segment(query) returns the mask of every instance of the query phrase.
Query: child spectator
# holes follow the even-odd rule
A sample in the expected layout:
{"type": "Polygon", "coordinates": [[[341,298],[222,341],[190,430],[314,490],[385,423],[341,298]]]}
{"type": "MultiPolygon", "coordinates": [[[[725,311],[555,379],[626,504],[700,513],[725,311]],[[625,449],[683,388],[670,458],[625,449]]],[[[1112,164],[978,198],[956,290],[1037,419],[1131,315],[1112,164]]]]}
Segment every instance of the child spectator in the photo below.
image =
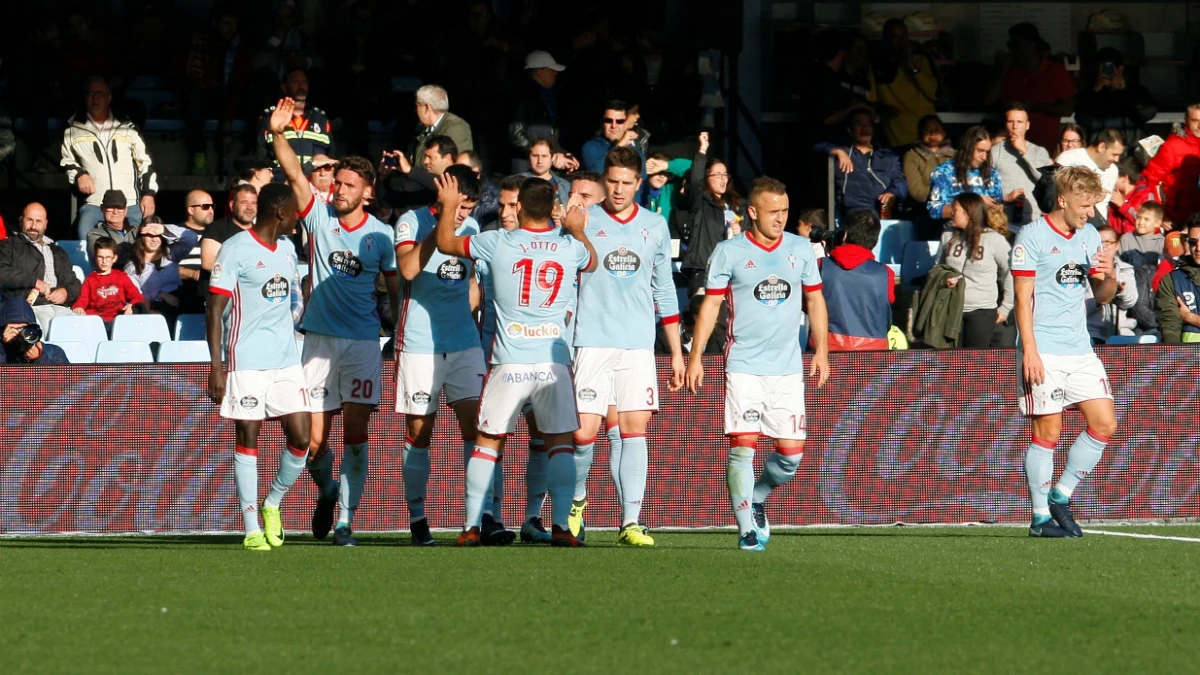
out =
{"type": "Polygon", "coordinates": [[[97,268],[83,282],[79,298],[72,307],[74,313],[78,315],[99,315],[111,332],[111,325],[118,314],[132,314],[134,305],[145,304],[145,299],[129,277],[124,272],[112,269],[118,258],[116,241],[108,237],[101,237],[94,244],[94,262],[97,268]]]}
{"type": "MultiPolygon", "coordinates": [[[[1135,160],[1127,158],[1117,163],[1118,171],[1118,180],[1111,194],[1108,223],[1121,236],[1134,230],[1134,225],[1139,209],[1144,203],[1157,201],[1153,191],[1146,187],[1137,187],[1142,175],[1135,160]]],[[[1159,218],[1161,224],[1162,218],[1161,214],[1159,218]]]]}
{"type": "MultiPolygon", "coordinates": [[[[1164,210],[1162,205],[1154,201],[1146,201],[1137,209],[1134,230],[1120,236],[1119,243],[1118,262],[1130,267],[1137,293],[1135,304],[1127,308],[1127,315],[1133,324],[1131,332],[1141,334],[1157,330],[1158,325],[1154,294],[1157,287],[1157,280],[1174,268],[1173,263],[1168,262],[1164,256],[1166,237],[1162,234],[1164,210]]],[[[1110,214],[1124,208],[1110,210],[1110,214]]],[[[1102,237],[1107,237],[1106,233],[1102,231],[1102,237]]],[[[1118,267],[1118,275],[1122,270],[1118,267]]]]}
{"type": "Polygon", "coordinates": [[[692,167],[692,161],[686,158],[672,159],[664,153],[658,152],[653,154],[646,160],[647,188],[642,191],[641,205],[651,211],[660,214],[670,224],[670,214],[680,192],[684,177],[692,167]]]}
{"type": "Polygon", "coordinates": [[[1133,231],[1121,235],[1119,243],[1119,257],[1137,268],[1146,262],[1156,266],[1163,253],[1164,245],[1164,236],[1161,230],[1164,214],[1163,206],[1156,202],[1146,202],[1138,209],[1133,231]]]}

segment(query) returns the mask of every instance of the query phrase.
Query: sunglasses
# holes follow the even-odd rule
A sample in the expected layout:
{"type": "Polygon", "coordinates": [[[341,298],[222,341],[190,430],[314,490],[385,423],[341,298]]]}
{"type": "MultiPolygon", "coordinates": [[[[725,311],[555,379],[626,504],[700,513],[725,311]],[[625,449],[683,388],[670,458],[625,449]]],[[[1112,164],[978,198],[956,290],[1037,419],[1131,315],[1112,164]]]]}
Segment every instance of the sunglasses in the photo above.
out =
{"type": "Polygon", "coordinates": [[[1194,238],[1187,238],[1186,240],[1189,245],[1194,247],[1195,246],[1200,245],[1200,239],[1194,238]]]}
{"type": "Polygon", "coordinates": [[[204,210],[210,210],[214,207],[214,203],[208,203],[206,204],[201,204],[191,205],[187,208],[198,208],[204,210]]]}
{"type": "Polygon", "coordinates": [[[619,119],[604,117],[604,124],[616,125],[625,124],[627,120],[625,118],[619,119]]]}

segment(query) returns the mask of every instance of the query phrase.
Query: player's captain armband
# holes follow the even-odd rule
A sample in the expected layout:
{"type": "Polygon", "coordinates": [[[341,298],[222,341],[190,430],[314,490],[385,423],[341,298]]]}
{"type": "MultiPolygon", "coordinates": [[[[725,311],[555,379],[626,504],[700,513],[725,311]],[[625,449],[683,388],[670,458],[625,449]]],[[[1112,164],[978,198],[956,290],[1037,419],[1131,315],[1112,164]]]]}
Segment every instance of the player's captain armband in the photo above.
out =
{"type": "Polygon", "coordinates": [[[1019,244],[1014,246],[1011,253],[1012,265],[1025,264],[1027,260],[1027,256],[1025,248],[1023,245],[1019,244]]]}

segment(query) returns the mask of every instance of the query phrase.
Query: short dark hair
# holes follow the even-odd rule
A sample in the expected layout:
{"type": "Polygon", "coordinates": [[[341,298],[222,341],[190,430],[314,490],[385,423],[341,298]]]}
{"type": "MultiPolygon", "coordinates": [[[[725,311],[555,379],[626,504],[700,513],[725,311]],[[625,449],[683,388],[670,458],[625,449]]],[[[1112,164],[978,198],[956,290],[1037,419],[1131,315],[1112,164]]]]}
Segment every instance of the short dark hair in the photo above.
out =
{"type": "Polygon", "coordinates": [[[875,115],[874,111],[863,108],[859,108],[849,113],[846,118],[846,123],[847,129],[852,129],[857,118],[863,116],[867,116],[873,128],[874,127],[875,119],[875,115]]]}
{"type": "Polygon", "coordinates": [[[112,238],[104,235],[96,240],[93,246],[92,256],[95,257],[97,251],[102,250],[109,250],[114,252],[115,255],[117,248],[117,242],[112,238]]]}
{"type": "Polygon", "coordinates": [[[270,183],[262,188],[259,193],[258,206],[259,214],[270,213],[278,210],[282,213],[288,209],[290,203],[295,204],[295,194],[288,185],[280,183],[270,183]]]}
{"type": "Polygon", "coordinates": [[[605,155],[603,169],[604,174],[611,168],[624,168],[632,170],[640,177],[642,172],[643,164],[640,156],[636,150],[631,147],[626,146],[612,149],[605,155]]]}
{"type": "Polygon", "coordinates": [[[578,181],[584,181],[593,182],[598,184],[602,184],[602,177],[600,173],[593,171],[581,170],[573,173],[568,177],[571,183],[578,181]]]}
{"type": "Polygon", "coordinates": [[[258,191],[254,186],[248,183],[240,183],[231,189],[230,199],[236,202],[237,196],[243,192],[248,192],[257,195],[258,191]]]}
{"type": "Polygon", "coordinates": [[[1028,113],[1029,112],[1028,108],[1024,103],[1020,102],[1011,102],[1005,107],[1003,111],[1006,117],[1008,112],[1015,111],[1020,111],[1028,113]]]}
{"type": "Polygon", "coordinates": [[[604,104],[602,111],[611,110],[617,110],[623,112],[627,112],[629,109],[629,104],[623,100],[617,99],[609,99],[604,104]]]}
{"type": "Polygon", "coordinates": [[[334,167],[335,176],[338,171],[345,169],[353,172],[361,176],[367,186],[374,186],[376,179],[376,173],[374,164],[365,157],[357,156],[347,156],[338,161],[334,167]]]}
{"type": "Polygon", "coordinates": [[[511,175],[504,178],[499,184],[499,191],[519,191],[527,177],[516,175],[511,175]]]}
{"type": "Polygon", "coordinates": [[[1097,147],[1101,144],[1110,145],[1114,143],[1119,143],[1124,147],[1126,144],[1124,134],[1119,130],[1111,128],[1106,128],[1096,132],[1091,136],[1089,144],[1092,147],[1097,147]]]}
{"type": "Polygon", "coordinates": [[[878,242],[881,229],[880,220],[874,211],[865,209],[858,209],[850,212],[847,217],[846,222],[844,239],[846,243],[855,244],[872,250],[878,242]]]}
{"type": "Polygon", "coordinates": [[[528,177],[522,183],[518,197],[522,212],[530,219],[537,221],[545,221],[549,219],[553,208],[556,192],[549,182],[543,179],[528,177]]]}
{"type": "Polygon", "coordinates": [[[785,184],[778,180],[768,176],[764,175],[758,177],[752,182],[749,193],[748,200],[752,203],[758,194],[764,194],[787,195],[785,184]]]}
{"type": "Polygon", "coordinates": [[[443,175],[448,176],[452,176],[457,179],[459,192],[465,199],[473,201],[479,201],[482,192],[481,184],[479,179],[470,167],[458,164],[454,164],[447,168],[443,175]]]}
{"type": "Polygon", "coordinates": [[[425,149],[436,148],[439,155],[451,155],[456,157],[458,154],[458,148],[455,142],[449,136],[441,135],[436,135],[429,138],[426,143],[425,149]]]}
{"type": "Polygon", "coordinates": [[[1131,158],[1126,158],[1116,163],[1118,170],[1118,176],[1127,178],[1130,183],[1137,183],[1141,178],[1141,170],[1136,161],[1131,158]]]}
{"type": "Polygon", "coordinates": [[[472,150],[466,150],[459,153],[461,155],[465,155],[470,166],[474,169],[482,171],[483,167],[482,157],[476,152],[472,150]]]}
{"type": "Polygon", "coordinates": [[[1140,215],[1143,211],[1157,215],[1159,219],[1162,219],[1165,213],[1163,205],[1156,201],[1147,201],[1137,208],[1137,213],[1140,215]]]}
{"type": "Polygon", "coordinates": [[[921,117],[917,124],[917,131],[918,135],[922,135],[926,124],[936,121],[940,125],[942,126],[944,132],[944,123],[942,122],[937,114],[931,114],[921,117]]]}
{"type": "Polygon", "coordinates": [[[800,211],[797,217],[797,222],[809,223],[815,228],[828,229],[828,222],[825,209],[819,208],[810,208],[800,211]]]}

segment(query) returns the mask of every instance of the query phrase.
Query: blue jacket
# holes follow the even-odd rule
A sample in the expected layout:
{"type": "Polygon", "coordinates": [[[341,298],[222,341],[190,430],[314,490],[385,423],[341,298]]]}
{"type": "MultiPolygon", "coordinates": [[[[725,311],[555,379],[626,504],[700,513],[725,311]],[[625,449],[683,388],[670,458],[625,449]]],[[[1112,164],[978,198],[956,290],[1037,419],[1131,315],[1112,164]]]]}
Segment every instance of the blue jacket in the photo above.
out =
{"type": "Polygon", "coordinates": [[[838,203],[845,211],[863,209],[878,211],[879,206],[878,197],[886,192],[895,196],[897,205],[907,200],[908,190],[907,182],[904,176],[901,158],[894,152],[886,148],[876,148],[869,154],[865,154],[852,146],[834,146],[830,144],[822,144],[821,148],[827,152],[839,147],[850,155],[853,171],[848,174],[836,167],[835,182],[839,196],[838,203]]]}
{"type": "MultiPolygon", "coordinates": [[[[617,146],[601,134],[598,134],[582,146],[580,161],[582,170],[593,171],[602,173],[604,169],[604,159],[608,152],[617,146]]],[[[645,163],[645,154],[636,142],[632,146],[645,163]]],[[[645,177],[644,166],[643,167],[643,178],[645,177]]]]}
{"type": "MultiPolygon", "coordinates": [[[[37,325],[37,319],[31,306],[22,298],[10,297],[0,308],[0,332],[10,324],[21,323],[32,325],[37,325]]],[[[56,346],[43,343],[43,354],[33,363],[42,364],[69,364],[68,360],[62,349],[56,346]]],[[[24,360],[23,355],[10,355],[8,348],[2,348],[0,352],[0,363],[31,363],[24,360]]]]}
{"type": "Polygon", "coordinates": [[[887,336],[891,323],[890,290],[892,286],[892,276],[888,267],[874,260],[869,250],[853,244],[844,244],[833,249],[831,255],[822,261],[821,274],[829,321],[829,349],[835,351],[858,350],[885,350],[889,348],[887,336]]]}

